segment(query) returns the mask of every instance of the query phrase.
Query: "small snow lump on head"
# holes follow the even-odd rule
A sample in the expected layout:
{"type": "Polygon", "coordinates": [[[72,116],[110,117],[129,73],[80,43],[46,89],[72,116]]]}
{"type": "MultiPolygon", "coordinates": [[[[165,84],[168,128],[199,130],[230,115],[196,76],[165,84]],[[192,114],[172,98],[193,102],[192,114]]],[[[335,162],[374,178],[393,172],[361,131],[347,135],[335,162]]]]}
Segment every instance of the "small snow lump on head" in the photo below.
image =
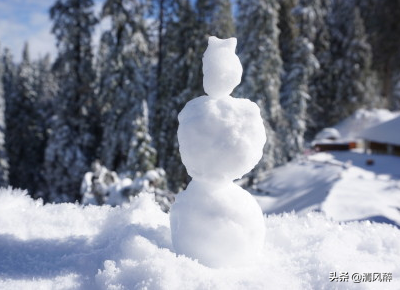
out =
{"type": "Polygon", "coordinates": [[[227,96],[231,93],[236,86],[240,84],[243,70],[239,59],[235,52],[237,42],[237,38],[230,38],[225,40],[219,39],[215,36],[211,36],[208,42],[208,46],[203,57],[203,84],[205,92],[211,97],[216,98],[227,96]]]}

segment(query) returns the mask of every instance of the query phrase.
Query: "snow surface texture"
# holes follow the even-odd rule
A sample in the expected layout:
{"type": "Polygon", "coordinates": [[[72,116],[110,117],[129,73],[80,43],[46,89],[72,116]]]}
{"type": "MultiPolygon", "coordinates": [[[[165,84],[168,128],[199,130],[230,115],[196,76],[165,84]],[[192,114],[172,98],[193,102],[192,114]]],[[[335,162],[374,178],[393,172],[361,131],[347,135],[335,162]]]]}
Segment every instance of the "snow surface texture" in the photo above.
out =
{"type": "Polygon", "coordinates": [[[223,40],[210,36],[208,47],[203,57],[204,89],[208,96],[201,96],[187,103],[179,115],[178,138],[182,160],[192,180],[185,191],[181,192],[172,206],[170,215],[172,242],[176,252],[198,260],[205,265],[214,267],[237,266],[252,262],[261,253],[265,234],[261,209],[253,197],[249,193],[233,183],[233,180],[241,177],[252,169],[262,157],[266,136],[259,107],[248,99],[235,99],[228,95],[240,82],[242,69],[239,59],[235,54],[236,38],[223,40]]]}
{"type": "Polygon", "coordinates": [[[319,153],[303,159],[290,162],[284,166],[274,169],[265,179],[257,185],[259,193],[257,200],[266,214],[289,212],[294,210],[298,214],[305,214],[312,210],[323,212],[326,216],[338,221],[368,220],[393,224],[400,228],[400,175],[398,170],[400,162],[400,157],[387,155],[367,154],[355,151],[343,152],[319,153]],[[366,160],[374,160],[374,165],[367,165],[366,160]]]}
{"type": "MultiPolygon", "coordinates": [[[[0,189],[0,289],[147,289],[302,289],[400,289],[400,231],[391,225],[371,223],[367,221],[342,224],[326,219],[322,214],[312,213],[302,216],[292,214],[272,215],[265,219],[263,224],[266,234],[263,249],[258,258],[252,265],[239,267],[212,269],[184,256],[177,256],[172,249],[168,215],[161,210],[150,194],[141,194],[128,205],[122,207],[98,206],[81,206],[77,204],[43,204],[30,198],[23,191],[0,189]],[[350,282],[329,282],[329,272],[357,273],[392,273],[393,278],[391,282],[354,283],[350,282]]],[[[212,230],[214,224],[207,224],[212,230]]]]}

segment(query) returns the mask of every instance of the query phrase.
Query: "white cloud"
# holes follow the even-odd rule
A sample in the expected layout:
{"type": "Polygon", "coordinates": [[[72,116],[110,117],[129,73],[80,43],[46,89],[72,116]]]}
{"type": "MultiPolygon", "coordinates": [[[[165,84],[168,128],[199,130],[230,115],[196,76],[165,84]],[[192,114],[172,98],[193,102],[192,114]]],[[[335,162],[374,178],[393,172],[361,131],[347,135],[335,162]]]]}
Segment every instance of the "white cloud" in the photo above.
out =
{"type": "MultiPolygon", "coordinates": [[[[16,61],[20,61],[23,47],[25,42],[28,41],[30,46],[31,58],[34,59],[49,53],[53,59],[56,55],[55,39],[51,32],[52,24],[49,15],[49,10],[56,0],[0,0],[0,42],[1,48],[8,47],[12,52],[16,61]]],[[[106,21],[102,21],[96,28],[93,38],[94,46],[98,46],[101,33],[110,26],[106,21]]],[[[104,0],[94,0],[94,9],[97,15],[101,10],[104,0]]]]}
{"type": "Polygon", "coordinates": [[[26,29],[23,25],[6,20],[0,20],[0,43],[2,48],[7,47],[11,50],[16,58],[14,59],[19,59],[21,53],[25,38],[26,34],[26,29]]]}
{"type": "Polygon", "coordinates": [[[0,42],[2,47],[8,47],[12,52],[16,61],[21,60],[22,50],[25,42],[28,41],[30,46],[31,57],[34,59],[40,56],[44,56],[46,53],[55,54],[55,44],[54,39],[50,32],[51,26],[50,20],[48,16],[48,8],[53,4],[53,0],[17,0],[13,1],[5,1],[0,3],[0,42]]]}
{"type": "Polygon", "coordinates": [[[30,19],[30,24],[37,26],[37,25],[41,26],[48,25],[50,24],[50,20],[48,15],[44,13],[35,12],[31,14],[30,19]]]}
{"type": "Polygon", "coordinates": [[[51,23],[49,18],[47,14],[43,13],[33,13],[30,17],[30,23],[32,27],[38,27],[34,32],[30,34],[28,39],[30,46],[31,54],[34,58],[38,57],[42,57],[48,53],[54,58],[56,54],[55,39],[51,32],[51,23]]]}
{"type": "Polygon", "coordinates": [[[46,25],[40,26],[36,25],[37,29],[32,29],[28,26],[24,26],[20,24],[2,20],[0,23],[0,38],[2,47],[9,47],[13,53],[15,61],[19,61],[21,57],[23,47],[25,42],[28,41],[30,46],[30,50],[31,56],[34,59],[40,56],[44,56],[46,53],[50,53],[53,57],[56,53],[54,37],[50,32],[50,25],[46,25]]]}
{"type": "Polygon", "coordinates": [[[44,29],[40,31],[39,31],[33,35],[28,39],[30,46],[30,52],[33,58],[42,57],[49,53],[53,59],[56,55],[57,52],[56,49],[54,36],[52,35],[48,29],[44,29]]]}

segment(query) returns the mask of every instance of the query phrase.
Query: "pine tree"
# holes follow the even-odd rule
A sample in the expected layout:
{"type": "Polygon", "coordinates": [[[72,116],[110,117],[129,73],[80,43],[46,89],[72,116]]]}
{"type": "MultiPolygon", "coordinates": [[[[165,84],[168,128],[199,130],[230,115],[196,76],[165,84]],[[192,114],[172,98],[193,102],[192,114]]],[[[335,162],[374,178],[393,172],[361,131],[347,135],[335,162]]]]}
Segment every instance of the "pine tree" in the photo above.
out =
{"type": "Polygon", "coordinates": [[[11,96],[15,91],[16,66],[13,60],[13,56],[8,48],[5,48],[3,54],[2,58],[3,70],[3,74],[2,78],[3,84],[4,97],[6,101],[11,98],[11,96]]]}
{"type": "Polygon", "coordinates": [[[280,78],[282,71],[282,61],[280,55],[278,40],[279,39],[278,18],[279,5],[277,1],[265,0],[242,1],[238,1],[238,23],[239,53],[244,69],[242,80],[242,84],[238,87],[238,94],[240,97],[249,98],[258,104],[260,108],[266,130],[267,138],[267,142],[264,148],[264,155],[257,167],[248,175],[250,183],[254,182],[258,175],[265,170],[283,162],[281,148],[282,148],[276,132],[283,126],[282,113],[279,100],[280,78]]]}
{"type": "Polygon", "coordinates": [[[48,140],[51,123],[51,119],[54,114],[54,108],[55,106],[54,99],[58,92],[58,85],[51,68],[51,63],[50,56],[48,53],[44,58],[40,58],[33,64],[35,73],[34,80],[35,80],[34,87],[37,97],[35,106],[36,118],[36,124],[37,132],[36,137],[38,146],[37,147],[37,155],[36,176],[37,174],[34,196],[37,197],[42,197],[46,201],[46,196],[47,188],[45,178],[44,167],[45,151],[48,140]]]}
{"type": "MultiPolygon", "coordinates": [[[[36,72],[35,81],[36,79],[35,85],[35,89],[39,97],[38,99],[43,104],[39,107],[46,107],[47,111],[51,111],[51,108],[47,108],[53,105],[53,98],[57,95],[58,91],[58,84],[55,75],[53,74],[52,67],[51,59],[49,53],[42,58],[40,58],[34,63],[36,72]]],[[[48,115],[52,113],[50,113],[44,113],[48,115]]]]}
{"type": "Polygon", "coordinates": [[[366,37],[365,28],[359,10],[352,1],[335,0],[333,3],[331,16],[329,20],[331,40],[331,49],[332,61],[331,68],[329,72],[330,81],[332,85],[331,90],[333,93],[327,105],[331,107],[327,114],[329,124],[333,124],[350,115],[357,109],[361,107],[369,107],[374,105],[376,95],[372,87],[372,75],[371,71],[372,51],[366,37]]]}
{"type": "Polygon", "coordinates": [[[400,33],[400,1],[386,0],[354,0],[361,13],[366,30],[368,42],[370,43],[372,51],[373,59],[371,67],[376,74],[380,82],[373,87],[380,90],[377,95],[381,95],[378,104],[387,106],[392,109],[396,109],[396,102],[398,105],[398,78],[400,63],[400,39],[398,36],[400,33]]]}
{"type": "Polygon", "coordinates": [[[35,87],[35,72],[34,67],[30,60],[28,43],[24,45],[22,61],[18,68],[15,83],[15,91],[7,101],[7,136],[6,143],[10,167],[10,184],[15,187],[19,188],[28,189],[29,193],[34,195],[38,188],[37,188],[40,178],[41,167],[43,156],[43,132],[40,126],[40,117],[38,113],[38,103],[37,105],[38,96],[35,87]]]}
{"type": "Polygon", "coordinates": [[[162,36],[164,45],[162,55],[162,70],[159,75],[158,84],[159,89],[156,104],[156,111],[153,130],[154,132],[156,149],[158,154],[158,166],[164,168],[167,174],[171,189],[177,192],[187,181],[188,177],[185,169],[181,164],[176,133],[177,135],[178,122],[177,117],[186,102],[197,95],[203,94],[200,79],[200,64],[195,55],[197,51],[196,43],[199,41],[196,29],[196,14],[190,1],[183,0],[181,1],[176,1],[171,14],[167,21],[165,30],[162,36]]]}
{"type": "Polygon", "coordinates": [[[14,102],[15,96],[15,85],[16,81],[17,69],[15,64],[13,60],[13,56],[8,48],[5,48],[3,54],[2,59],[3,73],[2,78],[3,90],[5,105],[4,115],[5,123],[5,131],[4,135],[5,143],[5,149],[7,156],[7,169],[6,178],[8,185],[9,183],[9,146],[10,138],[13,134],[10,130],[9,124],[13,122],[14,115],[13,114],[11,103],[14,102]]]}
{"type": "Polygon", "coordinates": [[[280,54],[282,59],[284,72],[289,69],[291,61],[291,57],[293,53],[296,30],[295,25],[296,25],[294,16],[292,12],[293,8],[297,5],[298,0],[279,0],[280,7],[279,11],[278,24],[278,29],[280,30],[279,39],[279,46],[280,54]]]}
{"type": "Polygon", "coordinates": [[[304,144],[304,135],[306,130],[307,108],[308,102],[310,98],[308,87],[310,78],[319,66],[319,64],[314,54],[314,48],[313,43],[316,32],[315,21],[316,9],[320,8],[319,0],[300,0],[298,4],[292,11],[296,21],[298,31],[297,31],[290,65],[285,75],[285,85],[282,90],[282,105],[285,111],[286,118],[289,123],[285,135],[287,136],[285,146],[289,158],[295,157],[298,153],[302,151],[304,144]]]}
{"type": "Polygon", "coordinates": [[[393,76],[393,79],[392,100],[390,108],[394,110],[400,110],[400,70],[396,72],[395,72],[393,76]]]}
{"type": "Polygon", "coordinates": [[[147,97],[150,93],[148,85],[153,82],[150,75],[152,50],[149,38],[145,15],[149,13],[149,1],[107,0],[104,5],[102,16],[111,18],[111,29],[105,33],[102,39],[103,52],[104,56],[101,62],[107,64],[102,69],[100,79],[101,88],[99,98],[104,109],[102,113],[104,126],[100,159],[108,169],[120,171],[144,172],[155,167],[155,151],[151,144],[151,138],[149,134],[148,123],[147,97]]]}
{"type": "Polygon", "coordinates": [[[8,163],[8,159],[7,154],[5,148],[5,132],[6,128],[5,123],[5,96],[3,86],[4,72],[3,68],[3,64],[4,63],[0,62],[0,187],[4,187],[8,185],[8,169],[9,171],[8,163]]]}
{"type": "Polygon", "coordinates": [[[177,117],[183,107],[190,99],[204,94],[202,83],[202,63],[199,55],[203,54],[207,46],[207,40],[210,33],[224,39],[231,36],[233,24],[229,24],[232,18],[225,18],[230,12],[230,1],[199,1],[181,0],[173,2],[172,6],[163,5],[163,9],[168,9],[169,15],[163,22],[165,26],[163,33],[159,36],[163,44],[159,58],[158,91],[152,131],[155,138],[155,143],[158,154],[158,166],[165,168],[172,190],[177,191],[184,187],[188,180],[188,175],[180,159],[177,135],[178,122],[177,117]],[[229,22],[224,25],[224,21],[229,22]]]}
{"type": "Polygon", "coordinates": [[[308,105],[307,133],[306,137],[310,140],[316,135],[316,133],[329,125],[326,114],[326,109],[330,107],[329,100],[331,99],[332,89],[332,81],[329,73],[332,62],[332,57],[330,49],[330,37],[328,23],[328,18],[331,12],[331,0],[321,0],[321,5],[320,9],[316,10],[315,18],[316,28],[317,28],[314,43],[314,53],[320,65],[319,67],[311,77],[309,84],[309,92],[312,101],[308,105]]]}
{"type": "Polygon", "coordinates": [[[95,76],[92,65],[92,55],[91,38],[96,20],[93,11],[93,0],[58,0],[50,10],[50,17],[54,21],[52,31],[57,40],[58,54],[55,64],[56,74],[60,83],[59,92],[55,100],[57,107],[51,125],[52,130],[45,153],[45,171],[50,199],[59,199],[58,196],[63,195],[62,199],[73,201],[80,199],[79,189],[84,173],[90,170],[90,164],[95,157],[95,152],[99,134],[98,108],[96,106],[93,87],[95,76]]]}
{"type": "Polygon", "coordinates": [[[198,22],[205,26],[203,30],[209,35],[216,36],[220,38],[228,38],[234,36],[235,30],[232,12],[231,1],[227,0],[197,0],[196,5],[196,9],[198,17],[198,22]]]}

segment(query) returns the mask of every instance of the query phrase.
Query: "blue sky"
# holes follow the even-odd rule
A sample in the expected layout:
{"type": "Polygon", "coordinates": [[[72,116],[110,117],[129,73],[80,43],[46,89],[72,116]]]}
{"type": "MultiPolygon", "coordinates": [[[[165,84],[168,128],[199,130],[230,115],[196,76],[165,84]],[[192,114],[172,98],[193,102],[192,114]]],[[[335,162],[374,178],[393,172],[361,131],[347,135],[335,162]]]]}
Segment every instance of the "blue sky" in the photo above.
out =
{"type": "MultiPolygon", "coordinates": [[[[48,10],[56,0],[0,0],[0,46],[2,51],[6,47],[10,48],[16,61],[21,60],[22,49],[25,41],[29,42],[31,56],[33,59],[42,56],[49,52],[54,60],[56,53],[55,40],[51,32],[51,24],[48,10]]],[[[96,0],[96,11],[100,11],[102,0],[96,0]]],[[[96,40],[100,33],[100,29],[96,29],[96,40]]]]}

